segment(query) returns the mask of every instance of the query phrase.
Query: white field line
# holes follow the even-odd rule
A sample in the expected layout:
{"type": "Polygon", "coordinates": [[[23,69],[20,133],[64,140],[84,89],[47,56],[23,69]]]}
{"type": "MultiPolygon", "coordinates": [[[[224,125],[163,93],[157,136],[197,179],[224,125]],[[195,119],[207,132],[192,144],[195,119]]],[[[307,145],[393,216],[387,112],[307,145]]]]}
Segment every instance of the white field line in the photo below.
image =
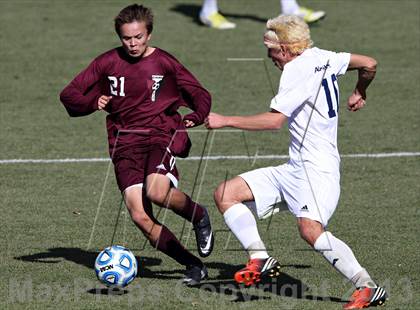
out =
{"type": "MultiPolygon", "coordinates": [[[[0,164],[41,164],[64,163],[73,163],[96,162],[107,162],[111,159],[107,158],[64,158],[62,159],[6,159],[0,160],[0,164]]],[[[279,159],[287,159],[290,157],[287,155],[259,155],[255,156],[239,155],[214,155],[212,156],[204,156],[202,160],[238,160],[279,159]]],[[[420,152],[395,152],[393,153],[371,153],[349,154],[342,154],[341,157],[344,158],[379,158],[402,157],[415,157],[420,156],[420,152]]],[[[177,160],[182,161],[195,161],[200,160],[200,156],[191,156],[187,158],[177,158],[177,160]]]]}
{"type": "Polygon", "coordinates": [[[258,62],[263,61],[265,60],[262,58],[227,58],[227,61],[250,61],[250,62],[254,61],[258,62]]]}

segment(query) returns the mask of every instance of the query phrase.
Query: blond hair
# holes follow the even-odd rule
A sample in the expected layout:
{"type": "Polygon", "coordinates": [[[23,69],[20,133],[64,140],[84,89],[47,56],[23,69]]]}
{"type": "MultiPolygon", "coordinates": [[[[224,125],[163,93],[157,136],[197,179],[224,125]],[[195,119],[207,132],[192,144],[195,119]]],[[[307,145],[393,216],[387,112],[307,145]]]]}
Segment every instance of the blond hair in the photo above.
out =
{"type": "Polygon", "coordinates": [[[313,43],[310,37],[310,33],[309,26],[305,23],[303,19],[295,15],[282,15],[268,20],[266,26],[266,31],[264,35],[264,43],[268,48],[281,49],[283,45],[288,49],[291,54],[297,55],[302,53],[306,49],[312,46],[313,43]]]}

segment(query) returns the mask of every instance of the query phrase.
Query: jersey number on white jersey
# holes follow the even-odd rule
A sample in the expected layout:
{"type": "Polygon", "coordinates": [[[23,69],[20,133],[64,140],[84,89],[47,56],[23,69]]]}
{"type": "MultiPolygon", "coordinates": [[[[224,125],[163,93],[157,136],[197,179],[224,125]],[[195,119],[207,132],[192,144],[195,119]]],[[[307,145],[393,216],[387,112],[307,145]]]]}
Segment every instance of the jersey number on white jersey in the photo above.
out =
{"type": "Polygon", "coordinates": [[[337,79],[335,74],[331,74],[331,83],[333,87],[336,101],[336,110],[334,110],[328,79],[324,78],[322,81],[322,85],[324,89],[327,102],[328,106],[328,114],[330,118],[336,117],[336,111],[340,110],[339,109],[339,97],[337,79]]]}

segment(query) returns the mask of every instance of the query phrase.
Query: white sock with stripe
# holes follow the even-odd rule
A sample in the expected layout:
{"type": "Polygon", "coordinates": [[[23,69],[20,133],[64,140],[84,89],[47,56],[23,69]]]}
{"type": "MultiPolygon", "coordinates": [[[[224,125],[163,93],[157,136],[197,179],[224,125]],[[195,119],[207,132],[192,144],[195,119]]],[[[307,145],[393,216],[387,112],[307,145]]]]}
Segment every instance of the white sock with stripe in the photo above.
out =
{"type": "Polygon", "coordinates": [[[316,241],[314,245],[314,249],[320,252],[330,264],[342,274],[350,281],[358,287],[354,281],[358,282],[359,285],[370,282],[374,283],[366,271],[361,267],[350,248],[342,241],[334,236],[329,232],[323,232],[316,241]]]}
{"type": "Polygon", "coordinates": [[[240,242],[243,248],[247,250],[249,254],[251,259],[258,258],[268,258],[269,256],[267,252],[264,244],[261,239],[258,231],[257,224],[255,218],[253,214],[246,205],[240,203],[232,206],[223,214],[225,222],[229,228],[240,242]]]}

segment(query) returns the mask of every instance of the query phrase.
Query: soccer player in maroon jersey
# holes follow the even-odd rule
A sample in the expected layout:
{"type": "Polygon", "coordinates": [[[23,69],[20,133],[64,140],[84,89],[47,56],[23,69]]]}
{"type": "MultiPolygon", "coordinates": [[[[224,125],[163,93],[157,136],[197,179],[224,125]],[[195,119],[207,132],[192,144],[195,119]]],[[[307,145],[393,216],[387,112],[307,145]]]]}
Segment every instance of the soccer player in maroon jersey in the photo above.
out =
{"type": "Polygon", "coordinates": [[[196,285],[207,276],[207,271],[201,260],[185,249],[170,230],[159,222],[153,215],[151,202],[170,209],[193,224],[200,256],[205,257],[211,254],[214,239],[207,210],[191,200],[189,196],[177,189],[178,173],[175,164],[175,156],[187,157],[191,144],[185,129],[202,124],[209,113],[211,105],[210,95],[190,72],[170,54],[156,47],[148,46],[153,28],[153,16],[151,10],[141,5],[133,4],[123,9],[115,19],[115,29],[123,45],[108,51],[95,58],[88,67],[78,74],[60,94],[60,98],[70,116],[84,116],[101,109],[108,113],[106,118],[109,146],[109,152],[113,162],[118,185],[124,197],[125,203],[133,221],[148,239],[153,246],[186,267],[184,282],[188,285],[196,285]],[[193,112],[183,117],[176,110],[183,105],[189,107],[193,112]]]}

